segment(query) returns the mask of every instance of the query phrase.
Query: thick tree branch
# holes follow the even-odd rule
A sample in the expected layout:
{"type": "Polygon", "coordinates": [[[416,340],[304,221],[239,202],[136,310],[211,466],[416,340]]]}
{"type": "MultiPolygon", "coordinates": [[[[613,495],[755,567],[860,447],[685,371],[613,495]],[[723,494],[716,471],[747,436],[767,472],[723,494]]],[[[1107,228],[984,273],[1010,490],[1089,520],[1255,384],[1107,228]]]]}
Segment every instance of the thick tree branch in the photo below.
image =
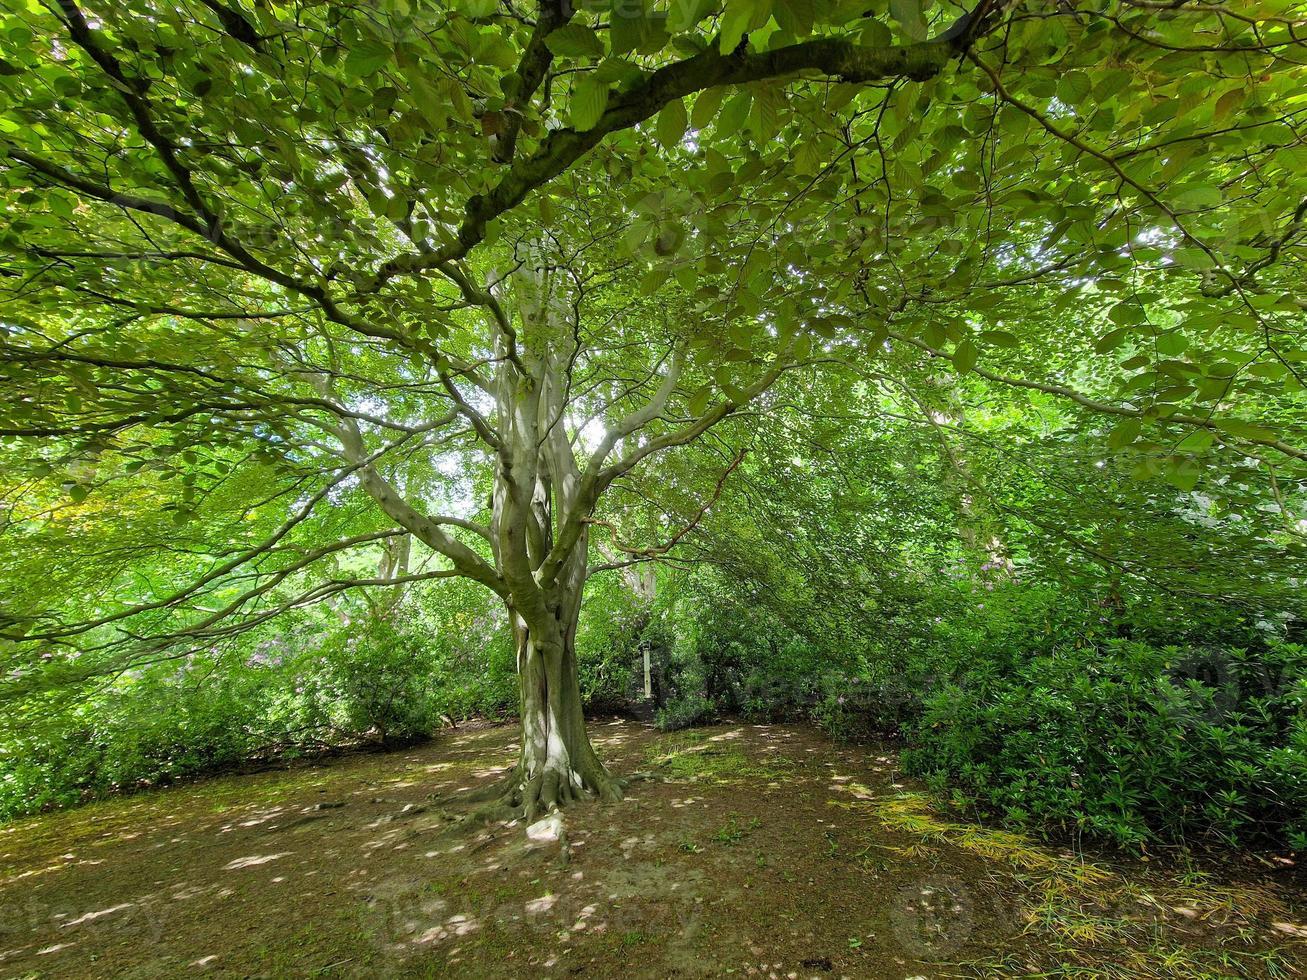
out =
{"type": "Polygon", "coordinates": [[[571,19],[576,9],[570,0],[540,0],[536,24],[522,55],[516,72],[502,80],[501,87],[505,96],[506,119],[494,151],[494,159],[501,163],[511,162],[515,153],[516,141],[530,100],[543,81],[552,63],[552,54],[546,43],[548,35],[571,19]]]}
{"type": "Polygon", "coordinates": [[[749,52],[745,47],[723,56],[714,44],[692,57],[664,67],[613,100],[594,127],[582,132],[570,128],[553,131],[530,158],[519,160],[489,193],[471,198],[455,241],[429,253],[404,254],[383,264],[364,291],[376,290],[394,277],[430,269],[463,256],[483,240],[488,222],[518,205],[531,191],[557,177],[610,133],[627,129],[657,114],[669,102],[711,87],[737,85],[810,71],[841,82],[862,83],[896,78],[926,80],[940,74],[951,60],[964,51],[988,22],[989,0],[983,0],[978,15],[968,14],[937,39],[913,44],[869,47],[833,37],[816,39],[764,52],[749,52]]]}
{"type": "MultiPolygon", "coordinates": [[[[458,526],[471,530],[487,540],[491,540],[491,530],[454,517],[430,517],[415,509],[394,486],[381,475],[373,464],[380,453],[366,454],[361,434],[356,425],[348,421],[337,431],[346,456],[360,473],[360,483],[387,516],[412,533],[425,544],[451,561],[460,574],[483,584],[505,598],[508,594],[507,586],[494,568],[472,549],[442,530],[442,526],[458,526]]],[[[454,419],[452,414],[432,425],[446,424],[454,419]]]]}

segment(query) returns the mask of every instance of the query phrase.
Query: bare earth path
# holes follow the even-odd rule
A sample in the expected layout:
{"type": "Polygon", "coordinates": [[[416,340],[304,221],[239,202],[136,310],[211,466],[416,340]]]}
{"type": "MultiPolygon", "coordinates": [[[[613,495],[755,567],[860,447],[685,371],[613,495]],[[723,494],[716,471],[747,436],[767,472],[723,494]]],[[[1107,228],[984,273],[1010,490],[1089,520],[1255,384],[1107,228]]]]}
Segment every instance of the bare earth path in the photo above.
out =
{"type": "Polygon", "coordinates": [[[415,749],[387,754],[358,754],[318,766],[212,780],[0,827],[0,977],[371,976],[798,977],[918,978],[955,976],[1272,977],[1300,976],[1307,961],[1306,892],[1275,864],[1236,878],[1069,854],[945,816],[896,771],[893,753],[841,747],[802,727],[729,725],[664,736],[631,721],[593,725],[596,745],[616,772],[651,771],[661,778],[637,783],[621,804],[582,803],[567,811],[561,840],[529,841],[521,827],[469,827],[451,819],[466,809],[430,794],[460,794],[484,784],[512,761],[517,733],[505,726],[456,733],[415,749]]]}

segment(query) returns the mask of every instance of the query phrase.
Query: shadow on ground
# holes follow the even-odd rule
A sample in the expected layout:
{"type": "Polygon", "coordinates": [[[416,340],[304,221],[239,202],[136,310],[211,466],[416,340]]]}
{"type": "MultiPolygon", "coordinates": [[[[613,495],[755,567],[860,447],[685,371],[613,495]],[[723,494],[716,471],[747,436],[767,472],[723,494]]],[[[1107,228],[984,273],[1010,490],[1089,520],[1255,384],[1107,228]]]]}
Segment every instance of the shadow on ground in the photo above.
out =
{"type": "Polygon", "coordinates": [[[502,774],[516,752],[516,731],[507,725],[460,732],[403,753],[352,756],[315,767],[219,779],[0,826],[0,975],[13,977],[374,976],[806,977],[915,978],[956,976],[1275,977],[1300,975],[1307,960],[1304,893],[1268,872],[1264,881],[1100,860],[1040,847],[1022,837],[947,818],[897,768],[892,752],[840,747],[799,726],[724,725],[666,736],[633,721],[610,721],[591,726],[599,752],[616,772],[653,771],[660,779],[637,783],[620,804],[583,803],[567,810],[560,839],[531,841],[520,827],[458,824],[459,798],[502,774]]]}

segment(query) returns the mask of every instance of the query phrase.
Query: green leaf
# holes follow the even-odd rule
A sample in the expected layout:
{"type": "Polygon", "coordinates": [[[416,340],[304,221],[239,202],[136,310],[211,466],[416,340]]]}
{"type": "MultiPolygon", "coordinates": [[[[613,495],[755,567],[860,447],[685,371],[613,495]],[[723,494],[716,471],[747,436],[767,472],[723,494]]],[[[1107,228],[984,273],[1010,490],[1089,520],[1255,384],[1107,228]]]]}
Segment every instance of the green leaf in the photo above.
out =
{"type": "Polygon", "coordinates": [[[927,37],[927,25],[923,13],[921,0],[890,0],[889,7],[891,15],[899,24],[905,36],[912,41],[924,41],[927,37]]]}
{"type": "Polygon", "coordinates": [[[748,91],[739,93],[726,102],[716,120],[715,127],[717,133],[724,135],[734,135],[742,128],[748,115],[752,99],[752,95],[748,91]]]}
{"type": "Polygon", "coordinates": [[[673,255],[680,249],[685,239],[685,227],[676,221],[666,223],[661,229],[655,240],[654,247],[655,254],[662,257],[673,255]]]}
{"type": "Polygon", "coordinates": [[[1238,419],[1214,419],[1215,424],[1223,431],[1238,438],[1256,441],[1267,441],[1276,439],[1276,433],[1266,427],[1238,419]]]}
{"type": "Polygon", "coordinates": [[[780,126],[780,109],[783,105],[783,95],[774,87],[764,87],[755,93],[750,116],[750,127],[756,141],[769,142],[777,136],[780,126]]]}
{"type": "Polygon", "coordinates": [[[727,0],[726,8],[721,21],[719,44],[719,49],[722,54],[731,54],[739,45],[747,33],[762,26],[769,19],[771,11],[771,0],[727,0]]]}
{"type": "Polygon", "coordinates": [[[678,145],[685,133],[688,123],[687,112],[682,99],[675,99],[664,106],[657,116],[656,127],[656,135],[659,142],[666,148],[670,149],[678,145]]]}
{"type": "Polygon", "coordinates": [[[1197,464],[1190,459],[1183,457],[1171,456],[1164,459],[1163,478],[1177,488],[1186,492],[1193,490],[1199,480],[1200,470],[1197,464]]]}
{"type": "Polygon", "coordinates": [[[1121,421],[1108,433],[1107,444],[1111,449],[1119,450],[1135,442],[1141,432],[1141,424],[1139,420],[1134,418],[1126,418],[1121,421]]]}
{"type": "Polygon", "coordinates": [[[1136,302],[1128,301],[1115,304],[1109,312],[1109,319],[1115,324],[1122,326],[1130,326],[1146,322],[1145,312],[1141,305],[1136,302]]]}
{"type": "Polygon", "coordinates": [[[775,0],[773,15],[780,28],[796,38],[803,38],[812,32],[815,16],[813,0],[775,0]]]}
{"type": "Polygon", "coordinates": [[[1131,471],[1132,478],[1142,481],[1152,480],[1159,475],[1160,465],[1155,459],[1149,458],[1143,458],[1136,462],[1131,471]]]}
{"type": "Polygon", "coordinates": [[[1173,254],[1174,261],[1182,267],[1198,271],[1203,271],[1214,268],[1215,264],[1211,256],[1205,251],[1199,248],[1179,248],[1173,254]]]}
{"type": "Polygon", "coordinates": [[[510,41],[509,36],[498,32],[481,34],[478,40],[475,55],[477,61],[484,64],[492,65],[505,70],[511,70],[516,67],[519,56],[518,50],[510,41]]]}
{"type": "Polygon", "coordinates": [[[1213,112],[1213,120],[1217,122],[1221,121],[1244,102],[1246,95],[1245,89],[1241,86],[1224,93],[1216,102],[1213,112]]]}
{"type": "Polygon", "coordinates": [[[1094,350],[1100,354],[1109,352],[1120,346],[1125,340],[1131,331],[1125,328],[1119,328],[1109,332],[1101,337],[1094,345],[1094,350]]]}
{"type": "Polygon", "coordinates": [[[1189,346],[1189,339],[1178,331],[1172,331],[1159,336],[1156,341],[1157,350],[1165,356],[1172,357],[1182,354],[1189,346]]]}
{"type": "Polygon", "coordinates": [[[689,397],[687,406],[691,415],[696,416],[702,415],[707,409],[709,405],[713,394],[712,386],[706,385],[698,389],[689,397]]]}
{"type": "Polygon", "coordinates": [[[458,7],[471,19],[483,19],[492,16],[498,8],[498,0],[460,0],[458,7]]]}
{"type": "Polygon", "coordinates": [[[694,129],[699,130],[706,128],[716,115],[728,90],[727,86],[716,86],[698,94],[690,114],[690,124],[694,129]]]}
{"type": "Polygon", "coordinates": [[[554,55],[565,57],[602,57],[604,53],[603,43],[593,30],[585,25],[573,22],[558,27],[545,38],[545,44],[554,55]]]}
{"type": "Polygon", "coordinates": [[[1002,330],[986,330],[981,332],[980,336],[983,341],[993,346],[1005,348],[1016,348],[1020,346],[1019,338],[1013,333],[1002,330]]]}
{"type": "Polygon", "coordinates": [[[974,368],[978,359],[978,347],[969,339],[965,339],[956,346],[952,358],[952,362],[958,374],[966,374],[974,368]]]}
{"type": "Polygon", "coordinates": [[[1174,201],[1177,206],[1184,209],[1199,209],[1219,207],[1225,201],[1225,194],[1219,186],[1211,185],[1191,185],[1175,196],[1174,201]]]}
{"type": "Polygon", "coordinates": [[[641,47],[649,32],[648,17],[643,0],[625,0],[612,6],[609,33],[609,46],[614,54],[624,54],[635,51],[641,47]]]}
{"type": "Polygon", "coordinates": [[[716,8],[718,0],[678,0],[670,4],[666,25],[667,30],[675,34],[689,30],[710,14],[716,8]]]}
{"type": "Polygon", "coordinates": [[[388,64],[394,52],[388,45],[376,40],[368,40],[351,49],[343,65],[345,71],[354,77],[363,78],[371,76],[388,64]]]}
{"type": "Polygon", "coordinates": [[[668,278],[670,270],[664,265],[648,271],[640,278],[639,288],[642,295],[650,296],[657,292],[668,278]]]}
{"type": "Polygon", "coordinates": [[[1086,100],[1092,91],[1092,82],[1089,75],[1085,72],[1080,70],[1072,70],[1063,74],[1058,82],[1057,89],[1058,99],[1069,106],[1078,106],[1086,100]]]}
{"type": "Polygon", "coordinates": [[[1212,446],[1215,440],[1215,436],[1209,429],[1197,429],[1189,434],[1176,445],[1178,451],[1189,453],[1195,453],[1204,451],[1212,446]]]}
{"type": "Polygon", "coordinates": [[[632,223],[623,236],[623,243],[628,253],[634,255],[642,250],[650,234],[651,226],[647,220],[639,220],[632,223]]]}
{"type": "Polygon", "coordinates": [[[593,128],[601,118],[607,106],[609,90],[608,85],[590,77],[585,77],[575,83],[569,108],[570,119],[573,127],[579,131],[585,131],[593,128]]]}

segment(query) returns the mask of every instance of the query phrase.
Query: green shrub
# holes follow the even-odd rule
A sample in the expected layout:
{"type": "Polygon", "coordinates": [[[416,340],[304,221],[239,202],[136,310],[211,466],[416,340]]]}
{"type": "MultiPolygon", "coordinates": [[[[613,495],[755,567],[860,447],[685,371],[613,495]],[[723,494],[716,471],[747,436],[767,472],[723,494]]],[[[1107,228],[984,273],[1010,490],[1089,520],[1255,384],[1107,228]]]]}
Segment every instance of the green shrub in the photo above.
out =
{"type": "Polygon", "coordinates": [[[436,681],[430,669],[432,639],[415,629],[399,629],[388,620],[372,621],[360,633],[338,634],[326,653],[335,694],[333,707],[340,720],[337,726],[339,730],[373,738],[383,743],[404,743],[427,737],[439,726],[439,705],[436,693],[436,681]]]}
{"type": "Polygon", "coordinates": [[[655,724],[662,731],[677,731],[697,725],[709,723],[717,718],[718,713],[714,704],[700,693],[692,693],[671,702],[656,712],[655,724]]]}
{"type": "Polygon", "coordinates": [[[516,710],[517,690],[512,647],[500,607],[451,590],[420,607],[416,596],[381,617],[367,607],[318,610],[244,636],[228,648],[128,670],[101,688],[34,694],[0,716],[0,819],[73,804],[102,795],[163,784],[271,755],[288,756],[366,740],[400,744],[432,735],[446,717],[456,720],[477,715],[502,715],[516,710]]]}
{"type": "Polygon", "coordinates": [[[1130,845],[1153,839],[1206,836],[1230,843],[1307,843],[1307,648],[1294,644],[1263,645],[1254,652],[1236,648],[1156,646],[1115,639],[1092,648],[1062,649],[1020,660],[998,675],[980,669],[927,695],[921,717],[910,730],[904,766],[937,784],[955,786],[996,815],[1009,820],[1069,826],[1130,845]]]}
{"type": "Polygon", "coordinates": [[[900,737],[906,726],[920,716],[922,692],[901,675],[875,679],[844,675],[828,675],[823,678],[818,697],[811,706],[809,716],[813,723],[837,740],[855,742],[900,737]]]}

